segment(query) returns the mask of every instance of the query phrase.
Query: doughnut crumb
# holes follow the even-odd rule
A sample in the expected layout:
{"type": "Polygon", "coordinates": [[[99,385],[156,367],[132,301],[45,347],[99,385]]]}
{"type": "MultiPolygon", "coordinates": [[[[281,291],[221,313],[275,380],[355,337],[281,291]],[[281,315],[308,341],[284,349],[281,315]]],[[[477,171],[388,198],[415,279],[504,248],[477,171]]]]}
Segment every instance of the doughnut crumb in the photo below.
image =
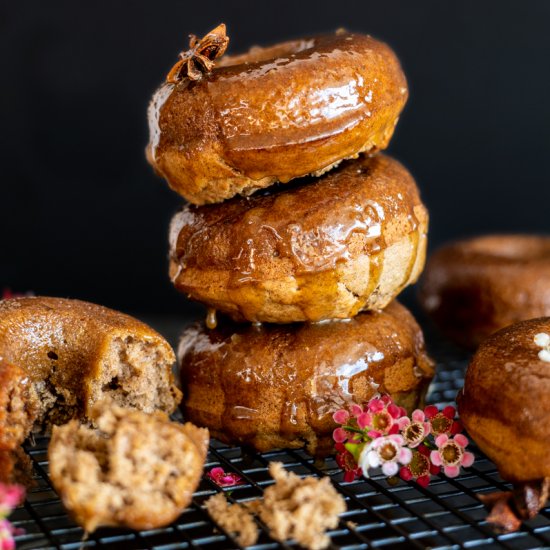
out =
{"type": "Polygon", "coordinates": [[[207,500],[205,504],[207,512],[214,521],[226,531],[233,536],[238,544],[245,547],[253,545],[257,542],[259,535],[259,531],[252,515],[242,504],[230,504],[227,500],[224,493],[218,493],[207,500]]]}
{"type": "Polygon", "coordinates": [[[295,539],[301,546],[310,550],[322,550],[330,545],[330,539],[326,534],[326,530],[335,528],[338,524],[338,518],[346,509],[345,501],[332,485],[329,477],[316,478],[312,477],[301,478],[292,472],[287,472],[281,463],[273,462],[269,464],[269,471],[276,483],[264,490],[264,497],[246,504],[250,512],[246,512],[241,504],[228,505],[223,492],[210,498],[206,504],[207,511],[215,521],[231,533],[238,533],[237,541],[244,546],[254,543],[257,539],[252,539],[252,525],[257,530],[251,514],[256,514],[268,528],[272,538],[281,542],[290,539],[295,539]],[[243,538],[247,543],[242,543],[243,538]]]}
{"type": "Polygon", "coordinates": [[[293,472],[287,472],[280,462],[272,462],[269,467],[269,471],[276,483],[265,490],[263,501],[255,505],[260,519],[269,527],[271,536],[280,541],[293,538],[303,547],[313,550],[325,549],[331,541],[324,531],[338,526],[338,518],[346,509],[345,501],[332,485],[329,477],[323,477],[319,479],[312,477],[301,478],[293,472]]]}
{"type": "Polygon", "coordinates": [[[54,427],[48,451],[51,480],[64,505],[78,523],[89,533],[101,526],[117,526],[135,529],[150,529],[164,526],[176,519],[188,505],[201,477],[208,445],[208,431],[189,424],[183,425],[170,421],[167,415],[159,412],[151,414],[119,407],[110,400],[96,404],[93,411],[98,429],[92,429],[74,420],[63,426],[54,427]]]}

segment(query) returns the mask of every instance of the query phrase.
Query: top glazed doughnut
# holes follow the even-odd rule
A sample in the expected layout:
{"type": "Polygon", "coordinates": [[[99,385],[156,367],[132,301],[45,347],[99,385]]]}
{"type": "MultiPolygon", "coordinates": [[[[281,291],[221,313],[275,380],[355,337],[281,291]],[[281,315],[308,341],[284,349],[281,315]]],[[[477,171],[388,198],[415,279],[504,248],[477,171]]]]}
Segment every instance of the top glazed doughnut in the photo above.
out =
{"type": "MultiPolygon", "coordinates": [[[[408,95],[407,84],[397,57],[388,46],[366,35],[338,31],[333,34],[285,42],[269,47],[254,47],[247,54],[224,57],[213,70],[193,80],[187,75],[177,82],[166,81],[156,92],[149,107],[150,142],[147,149],[147,158],[159,175],[163,176],[174,190],[194,204],[220,202],[237,194],[248,195],[277,181],[284,182],[310,174],[320,175],[344,159],[355,157],[362,152],[371,153],[387,147],[408,95]]],[[[182,56],[187,59],[200,49],[200,44],[182,56]]],[[[203,38],[202,43],[219,28],[203,38]]]]}

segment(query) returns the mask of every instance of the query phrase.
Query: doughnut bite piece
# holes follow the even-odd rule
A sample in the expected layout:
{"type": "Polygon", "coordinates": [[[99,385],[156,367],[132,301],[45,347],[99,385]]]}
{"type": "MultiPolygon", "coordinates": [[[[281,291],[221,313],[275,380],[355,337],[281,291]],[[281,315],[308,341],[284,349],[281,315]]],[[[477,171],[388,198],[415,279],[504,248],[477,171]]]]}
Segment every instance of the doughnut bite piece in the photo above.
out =
{"type": "Polygon", "coordinates": [[[170,276],[176,288],[190,297],[227,314],[237,321],[284,323],[350,318],[362,310],[383,308],[408,285],[416,281],[424,266],[427,237],[428,213],[420,198],[414,179],[402,165],[389,157],[380,155],[347,162],[324,176],[295,186],[267,190],[248,198],[236,198],[219,205],[187,206],[172,219],[170,234],[170,276]]]}
{"type": "Polygon", "coordinates": [[[174,521],[189,504],[201,477],[208,446],[208,431],[189,424],[182,425],[171,421],[161,412],[150,414],[121,408],[108,401],[94,406],[95,422],[99,429],[92,429],[73,421],[63,426],[54,428],[48,451],[51,480],[65,507],[88,533],[101,526],[118,526],[141,530],[164,526],[174,521]]]}
{"type": "MultiPolygon", "coordinates": [[[[169,344],[159,334],[143,323],[129,316],[104,307],[76,300],[41,297],[28,297],[0,301],[0,357],[13,365],[8,371],[0,367],[0,376],[7,371],[9,380],[18,377],[20,386],[8,385],[0,387],[0,399],[7,403],[12,416],[12,426],[23,431],[25,437],[29,434],[31,425],[37,429],[44,429],[53,424],[61,424],[73,418],[88,422],[93,404],[108,397],[120,406],[152,412],[157,409],[170,413],[174,411],[181,398],[181,393],[175,385],[172,371],[175,355],[169,344]],[[33,407],[33,422],[22,417],[33,407]],[[15,410],[22,410],[20,419],[14,418],[15,410]]],[[[3,422],[0,412],[0,428],[3,422]]]]}
{"type": "Polygon", "coordinates": [[[514,528],[513,516],[524,520],[534,516],[546,502],[550,485],[550,455],[549,451],[550,429],[550,318],[546,317],[520,322],[496,332],[482,343],[468,366],[463,389],[458,394],[457,401],[460,417],[468,432],[483,452],[496,464],[502,477],[514,484],[514,492],[495,497],[488,503],[495,506],[492,519],[502,530],[512,530],[520,525],[517,520],[514,528]]]}
{"type": "Polygon", "coordinates": [[[383,311],[361,313],[352,319],[315,324],[269,325],[254,326],[223,322],[214,330],[207,330],[203,325],[194,325],[186,330],[181,339],[178,355],[181,366],[181,378],[185,396],[181,406],[185,418],[200,426],[208,427],[213,437],[230,444],[244,444],[263,452],[275,448],[306,448],[310,454],[321,456],[330,453],[333,447],[332,432],[336,426],[332,418],[333,413],[351,402],[364,403],[378,392],[388,393],[400,405],[411,411],[421,403],[434,371],[433,363],[426,354],[422,332],[409,311],[396,301],[383,311]]]}
{"type": "Polygon", "coordinates": [[[469,239],[444,246],[430,257],[421,283],[420,300],[424,308],[447,336],[464,347],[473,349],[489,335],[500,329],[522,320],[550,315],[550,237],[531,235],[490,235],[469,239]]]}
{"type": "MultiPolygon", "coordinates": [[[[361,152],[371,153],[387,147],[408,95],[406,80],[395,54],[388,46],[366,35],[342,31],[331,34],[285,42],[269,47],[254,47],[247,54],[222,57],[209,72],[194,74],[187,71],[181,79],[170,78],[156,91],[149,108],[150,141],[147,150],[147,158],[158,174],[165,178],[172,188],[192,203],[201,204],[223,201],[237,194],[248,195],[277,181],[287,182],[295,178],[327,171],[343,159],[356,157],[361,152]]],[[[202,49],[195,43],[194,51],[187,52],[191,57],[202,49]]]]}

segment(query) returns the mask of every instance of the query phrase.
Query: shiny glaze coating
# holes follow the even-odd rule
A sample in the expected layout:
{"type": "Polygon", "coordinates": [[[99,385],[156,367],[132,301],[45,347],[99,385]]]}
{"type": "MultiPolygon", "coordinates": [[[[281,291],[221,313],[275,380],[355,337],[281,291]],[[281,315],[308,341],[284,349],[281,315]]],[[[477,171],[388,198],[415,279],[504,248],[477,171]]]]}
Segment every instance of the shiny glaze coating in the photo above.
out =
{"type": "Polygon", "coordinates": [[[181,396],[175,385],[171,369],[175,356],[170,346],[161,336],[146,325],[131,317],[104,307],[76,300],[42,297],[28,297],[0,301],[0,356],[17,366],[32,383],[40,400],[39,426],[65,422],[72,418],[87,420],[92,404],[108,395],[117,402],[136,401],[127,404],[147,410],[155,405],[171,413],[176,408],[181,396]],[[132,354],[137,355],[131,348],[135,343],[151,347],[150,361],[158,367],[157,379],[149,383],[136,368],[139,363],[132,354]],[[121,370],[114,379],[110,374],[110,369],[116,363],[121,370]]]}
{"type": "Polygon", "coordinates": [[[465,347],[474,348],[489,335],[498,330],[521,320],[550,315],[550,237],[527,235],[491,235],[478,237],[448,245],[437,251],[429,260],[421,285],[420,300],[424,308],[445,333],[455,341],[465,347]]]}
{"type": "Polygon", "coordinates": [[[181,406],[186,419],[200,426],[208,427],[212,436],[231,444],[245,444],[262,451],[280,447],[295,448],[306,447],[311,454],[324,455],[332,450],[331,433],[336,426],[332,418],[333,412],[351,402],[363,403],[378,392],[387,392],[410,411],[420,404],[434,372],[433,364],[426,354],[422,332],[408,310],[395,301],[383,311],[361,313],[353,319],[314,324],[297,323],[285,326],[271,325],[241,325],[225,321],[212,331],[201,325],[193,325],[183,333],[178,353],[185,398],[181,406]]]}
{"type": "Polygon", "coordinates": [[[424,265],[428,216],[412,177],[401,164],[385,155],[347,162],[332,172],[309,182],[265,191],[248,198],[238,197],[219,205],[187,206],[173,219],[171,228],[170,276],[177,289],[195,299],[228,314],[235,320],[282,323],[354,317],[360,310],[383,308],[406,286],[417,279],[424,265]]]}
{"type": "Polygon", "coordinates": [[[219,202],[238,194],[247,194],[278,181],[287,182],[294,178],[326,170],[345,158],[355,157],[359,152],[372,152],[387,147],[408,94],[406,81],[397,58],[388,46],[366,35],[338,32],[334,34],[282,43],[268,48],[254,48],[247,54],[222,58],[214,69],[198,81],[184,80],[177,84],[165,83],[156,91],[149,108],[150,142],[147,149],[148,160],[174,190],[195,204],[219,202]]]}
{"type": "Polygon", "coordinates": [[[540,480],[550,476],[550,363],[540,360],[538,354],[541,348],[534,343],[534,336],[540,333],[550,334],[550,318],[546,317],[520,322],[499,331],[488,338],[482,343],[471,361],[466,373],[464,388],[459,393],[457,400],[460,417],[469,433],[481,449],[497,466],[502,477],[515,483],[540,480]]]}

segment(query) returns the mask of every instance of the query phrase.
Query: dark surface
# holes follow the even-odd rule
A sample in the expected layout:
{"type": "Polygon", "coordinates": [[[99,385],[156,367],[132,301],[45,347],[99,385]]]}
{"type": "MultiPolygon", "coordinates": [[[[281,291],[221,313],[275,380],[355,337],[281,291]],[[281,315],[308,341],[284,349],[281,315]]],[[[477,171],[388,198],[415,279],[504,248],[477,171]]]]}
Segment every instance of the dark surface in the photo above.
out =
{"type": "Polygon", "coordinates": [[[390,150],[409,167],[417,179],[432,215],[431,242],[436,244],[455,237],[487,231],[548,231],[550,164],[546,159],[550,144],[550,73],[548,69],[550,3],[544,0],[526,2],[495,0],[453,2],[396,0],[337,3],[320,1],[236,2],[145,1],[127,2],[28,1],[3,3],[0,7],[1,84],[0,91],[2,190],[0,285],[39,293],[82,298],[124,309],[174,313],[191,308],[171,287],[167,277],[167,224],[181,201],[147,166],[143,153],[147,138],[145,110],[150,96],[186,44],[188,32],[204,33],[222,20],[227,23],[233,52],[258,44],[343,27],[370,33],[392,44],[401,59],[410,83],[411,95],[390,150]]]}
{"type": "MultiPolygon", "coordinates": [[[[270,461],[282,461],[286,468],[300,475],[328,475],[346,500],[347,510],[341,517],[338,527],[330,532],[331,548],[362,549],[380,547],[395,550],[416,548],[453,549],[463,548],[518,549],[550,548],[550,507],[546,508],[514,534],[498,535],[485,522],[487,512],[475,495],[509,488],[499,476],[493,464],[474,449],[477,459],[471,468],[463,469],[459,478],[449,479],[442,475],[435,476],[427,490],[412,482],[400,481],[392,487],[378,471],[369,479],[358,479],[351,483],[343,483],[341,472],[331,458],[324,465],[316,464],[303,451],[274,451],[262,455],[212,442],[206,466],[207,471],[216,466],[222,466],[226,472],[239,472],[246,484],[227,489],[233,502],[257,499],[271,480],[266,468],[270,461]]],[[[202,505],[206,499],[220,489],[204,476],[191,505],[176,522],[167,528],[138,533],[119,529],[100,529],[81,544],[84,533],[66,514],[49,481],[46,451],[48,440],[42,437],[35,447],[26,446],[32,458],[37,486],[29,492],[25,505],[14,512],[11,518],[17,526],[26,529],[27,533],[17,539],[18,550],[39,548],[72,549],[93,547],[115,549],[154,549],[204,548],[219,550],[239,547],[231,538],[212,523],[202,505]]],[[[465,363],[463,354],[430,337],[431,348],[439,369],[429,395],[429,401],[441,405],[453,402],[457,391],[461,387],[465,363]]],[[[295,542],[280,545],[271,540],[264,529],[254,550],[298,547],[295,542]]],[[[173,339],[179,326],[168,319],[157,319],[153,324],[173,339]]]]}

